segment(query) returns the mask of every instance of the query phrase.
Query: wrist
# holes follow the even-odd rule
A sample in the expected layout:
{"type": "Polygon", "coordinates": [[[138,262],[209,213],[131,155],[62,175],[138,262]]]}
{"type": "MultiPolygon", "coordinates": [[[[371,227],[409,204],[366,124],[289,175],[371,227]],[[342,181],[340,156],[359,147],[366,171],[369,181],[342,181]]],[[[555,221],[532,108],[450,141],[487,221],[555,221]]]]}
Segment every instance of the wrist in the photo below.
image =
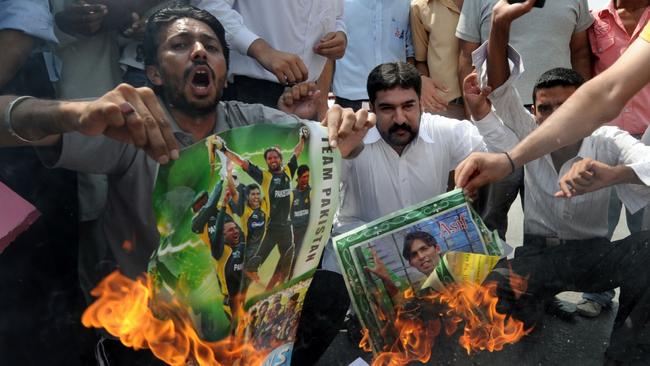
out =
{"type": "Polygon", "coordinates": [[[271,52],[272,48],[262,38],[258,38],[252,42],[249,47],[247,51],[247,55],[254,58],[258,60],[262,57],[269,52],[271,52]]]}

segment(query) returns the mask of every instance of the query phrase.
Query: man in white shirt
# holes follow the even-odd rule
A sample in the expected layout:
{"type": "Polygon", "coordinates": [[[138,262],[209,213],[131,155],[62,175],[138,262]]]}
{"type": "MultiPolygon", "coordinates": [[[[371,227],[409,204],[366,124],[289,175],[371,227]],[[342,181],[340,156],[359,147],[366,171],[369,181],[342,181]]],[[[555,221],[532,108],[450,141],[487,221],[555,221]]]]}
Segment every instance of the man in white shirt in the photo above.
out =
{"type": "MultiPolygon", "coordinates": [[[[628,362],[636,356],[635,332],[645,321],[645,313],[641,315],[648,277],[645,267],[650,255],[648,243],[650,232],[642,232],[612,244],[606,237],[608,229],[607,218],[610,190],[605,189],[587,194],[571,201],[555,198],[558,187],[558,178],[570,169],[573,163],[589,158],[611,165],[623,164],[629,166],[642,181],[649,182],[650,149],[625,132],[613,127],[602,127],[583,140],[527,164],[525,177],[524,246],[508,264],[491,275],[499,281],[500,310],[519,316],[526,312],[535,310],[546,299],[561,291],[605,291],[621,286],[621,302],[606,356],[613,360],[628,362]],[[515,296],[507,282],[512,273],[526,277],[528,288],[521,296],[515,296]],[[632,277],[641,284],[633,283],[632,277]]],[[[493,21],[489,44],[484,44],[474,54],[474,63],[480,76],[485,77],[484,63],[487,57],[487,75],[490,88],[497,88],[489,95],[494,111],[487,108],[472,116],[478,120],[477,125],[490,147],[497,151],[507,151],[544,122],[582,83],[582,78],[574,70],[558,68],[547,71],[540,78],[534,89],[532,114],[524,108],[513,83],[523,70],[521,59],[514,49],[508,47],[509,24],[532,7],[533,0],[515,6],[502,1],[493,9],[493,21]],[[515,65],[510,71],[508,56],[515,65]]],[[[620,198],[633,209],[639,209],[646,205],[650,197],[650,188],[622,185],[615,188],[620,198]]],[[[466,98],[480,98],[478,85],[474,85],[472,96],[466,93],[466,98]]],[[[466,79],[466,84],[476,83],[477,75],[466,79]]]]}
{"type": "Polygon", "coordinates": [[[307,81],[315,81],[319,79],[328,59],[334,60],[343,57],[347,41],[343,19],[343,0],[311,0],[298,2],[294,0],[266,1],[249,0],[194,0],[198,7],[208,11],[218,18],[226,30],[226,39],[231,49],[231,66],[229,72],[229,85],[225,92],[224,98],[250,103],[260,103],[273,107],[283,92],[286,85],[307,81]]]}
{"type": "MultiPolygon", "coordinates": [[[[371,108],[377,119],[377,125],[366,134],[362,145],[348,155],[348,159],[342,161],[342,172],[341,205],[335,219],[335,233],[341,233],[395,211],[446,192],[448,174],[461,161],[473,151],[488,151],[476,127],[467,121],[460,121],[422,112],[421,99],[421,80],[419,72],[414,66],[404,62],[383,63],[374,68],[368,77],[367,90],[371,108]]],[[[332,249],[329,245],[325,250],[322,271],[315,276],[306,298],[301,325],[307,323],[321,332],[311,332],[320,335],[336,326],[342,318],[349,305],[349,299],[342,277],[335,272],[341,273],[332,249]],[[326,286],[316,286],[319,275],[327,279],[326,286]],[[327,306],[333,302],[341,313],[332,310],[327,306]]],[[[326,347],[329,341],[324,341],[326,347]]]]}

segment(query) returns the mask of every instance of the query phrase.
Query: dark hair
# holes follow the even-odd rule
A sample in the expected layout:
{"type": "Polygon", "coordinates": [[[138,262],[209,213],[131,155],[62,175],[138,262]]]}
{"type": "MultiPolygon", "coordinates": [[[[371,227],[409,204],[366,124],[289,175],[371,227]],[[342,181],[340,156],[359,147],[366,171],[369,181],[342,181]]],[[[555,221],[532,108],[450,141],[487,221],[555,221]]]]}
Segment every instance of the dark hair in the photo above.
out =
{"type": "Polygon", "coordinates": [[[264,152],[264,158],[266,161],[267,155],[270,152],[276,152],[279,156],[282,161],[282,154],[279,148],[275,147],[268,147],[264,152]]]}
{"type": "Polygon", "coordinates": [[[537,81],[534,87],[532,96],[533,104],[536,102],[536,94],[539,89],[551,88],[557,86],[562,86],[566,87],[573,86],[577,88],[584,83],[584,78],[574,70],[566,68],[554,68],[547,71],[542,74],[537,81]]]}
{"type": "Polygon", "coordinates": [[[157,65],[157,51],[159,46],[159,34],[161,30],[171,23],[179,19],[188,18],[194,19],[202,22],[208,25],[213,31],[217,37],[221,45],[226,63],[226,67],[228,67],[229,57],[229,49],[225,37],[225,32],[223,26],[213,15],[206,11],[183,3],[179,1],[157,11],[148,18],[143,42],[144,58],[145,65],[157,65]]]}
{"type": "Polygon", "coordinates": [[[411,247],[412,243],[416,240],[420,240],[430,247],[437,247],[437,243],[434,237],[430,234],[426,232],[420,231],[416,231],[407,234],[404,239],[402,256],[409,262],[411,258],[411,247]]]}
{"type": "Polygon", "coordinates": [[[308,166],[304,164],[298,167],[296,173],[297,173],[296,175],[298,178],[304,174],[305,172],[309,172],[310,170],[308,166]]]}
{"type": "Polygon", "coordinates": [[[253,190],[260,190],[260,189],[259,185],[255,183],[252,183],[246,186],[246,190],[249,192],[253,190]]]}
{"type": "Polygon", "coordinates": [[[405,62],[392,62],[381,64],[375,67],[368,76],[367,85],[367,91],[370,103],[374,104],[377,92],[392,89],[398,87],[405,89],[414,89],[419,98],[421,94],[421,78],[417,69],[412,65],[405,62]]]}

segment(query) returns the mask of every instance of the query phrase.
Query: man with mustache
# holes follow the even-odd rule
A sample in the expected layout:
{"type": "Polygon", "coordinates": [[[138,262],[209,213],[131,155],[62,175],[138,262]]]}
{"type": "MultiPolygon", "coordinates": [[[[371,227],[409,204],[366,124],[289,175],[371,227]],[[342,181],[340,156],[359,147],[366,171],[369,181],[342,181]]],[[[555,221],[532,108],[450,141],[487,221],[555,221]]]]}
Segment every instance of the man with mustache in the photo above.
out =
{"type": "MultiPolygon", "coordinates": [[[[212,134],[259,121],[275,122],[300,119],[279,111],[261,106],[219,101],[225,81],[228,53],[223,27],[215,18],[205,11],[182,5],[177,5],[159,10],[149,18],[144,41],[146,72],[154,90],[120,85],[97,100],[76,102],[41,101],[26,97],[0,97],[0,107],[4,112],[4,123],[0,129],[0,146],[41,145],[38,151],[45,165],[79,171],[107,174],[109,178],[109,192],[106,210],[102,213],[93,245],[84,248],[88,263],[92,264],[88,271],[96,276],[96,282],[118,267],[123,274],[133,278],[145,272],[149,258],[159,241],[152,201],[152,193],[158,165],[179,157],[179,146],[184,147],[212,134]]],[[[373,123],[374,117],[362,112],[356,114],[338,109],[328,112],[331,144],[339,147],[344,157],[358,145],[359,138],[373,123]],[[350,137],[344,135],[348,131],[358,131],[350,137]]],[[[135,359],[144,355],[130,353],[120,360],[120,354],[113,355],[115,364],[136,364],[135,359]]],[[[98,344],[98,356],[104,355],[112,341],[106,340],[98,344]]],[[[128,353],[127,348],[114,346],[114,352],[128,353]]],[[[282,105],[287,112],[295,110],[282,105]]]]}
{"type": "MultiPolygon", "coordinates": [[[[423,112],[420,101],[421,79],[418,70],[412,65],[402,62],[392,62],[378,65],[370,73],[367,80],[367,88],[371,110],[376,114],[377,122],[376,127],[369,130],[363,140],[363,145],[352,152],[355,157],[342,162],[341,171],[342,180],[340,209],[335,218],[334,234],[341,233],[403,208],[446,192],[448,174],[457,164],[474,151],[488,151],[478,130],[468,121],[460,121],[423,112]]],[[[328,284],[330,289],[342,288],[319,296],[314,294],[320,289],[311,286],[305,301],[303,314],[327,312],[327,307],[333,306],[343,309],[342,319],[349,304],[349,297],[335,294],[347,294],[342,277],[334,272],[340,273],[332,248],[327,246],[323,258],[323,268],[328,270],[328,284]],[[314,298],[323,299],[317,303],[314,298]]],[[[317,324],[320,319],[304,315],[300,325],[308,323],[317,324]]]]}

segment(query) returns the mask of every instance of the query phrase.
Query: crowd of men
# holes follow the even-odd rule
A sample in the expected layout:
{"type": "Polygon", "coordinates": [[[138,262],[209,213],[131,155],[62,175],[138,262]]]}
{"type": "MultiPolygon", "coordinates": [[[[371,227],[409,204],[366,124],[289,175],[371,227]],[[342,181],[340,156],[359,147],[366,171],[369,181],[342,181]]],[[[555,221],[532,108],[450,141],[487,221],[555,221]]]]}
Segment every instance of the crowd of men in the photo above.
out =
{"type": "MultiPolygon", "coordinates": [[[[564,317],[572,316],[571,309],[553,297],[563,290],[586,291],[577,308],[581,315],[595,317],[611,304],[614,288],[621,287],[620,304],[604,362],[622,365],[649,359],[638,338],[648,319],[650,240],[643,208],[650,202],[650,150],[643,135],[650,120],[650,71],[646,61],[650,56],[649,1],[613,0],[603,9],[590,10],[586,0],[512,2],[491,0],[353,0],[267,1],[237,0],[145,1],[3,0],[0,5],[0,112],[0,181],[36,205],[44,216],[0,256],[1,363],[154,364],[158,362],[148,353],[128,350],[113,339],[80,329],[79,317],[89,290],[115,268],[133,278],[146,271],[147,260],[158,243],[151,197],[157,166],[178,158],[182,148],[218,132],[252,123],[315,120],[328,127],[330,142],[342,155],[340,208],[335,219],[334,233],[340,233],[446,191],[455,169],[455,183],[472,195],[481,186],[476,204],[487,225],[505,238],[508,209],[519,193],[524,207],[524,240],[512,259],[504,260],[489,278],[499,284],[499,309],[534,325],[545,311],[564,317]],[[628,213],[629,238],[610,242],[623,202],[628,213]],[[523,295],[509,288],[511,273],[529,278],[528,289],[523,295]],[[327,95],[333,95],[336,103],[328,109],[327,95]]],[[[269,170],[258,168],[218,143],[218,149],[261,185],[247,187],[235,215],[259,220],[260,199],[269,199],[268,175],[297,184],[289,199],[271,206],[263,238],[251,231],[221,234],[244,252],[257,245],[285,254],[269,290],[290,274],[297,236],[304,235],[305,208],[298,205],[309,198],[309,169],[295,164],[304,138],[284,165],[281,152],[271,149],[264,153],[269,170]]],[[[330,246],[304,300],[292,362],[297,365],[315,364],[337,334],[350,303],[330,246]]],[[[413,249],[404,256],[415,263],[428,260],[413,249]]]]}

